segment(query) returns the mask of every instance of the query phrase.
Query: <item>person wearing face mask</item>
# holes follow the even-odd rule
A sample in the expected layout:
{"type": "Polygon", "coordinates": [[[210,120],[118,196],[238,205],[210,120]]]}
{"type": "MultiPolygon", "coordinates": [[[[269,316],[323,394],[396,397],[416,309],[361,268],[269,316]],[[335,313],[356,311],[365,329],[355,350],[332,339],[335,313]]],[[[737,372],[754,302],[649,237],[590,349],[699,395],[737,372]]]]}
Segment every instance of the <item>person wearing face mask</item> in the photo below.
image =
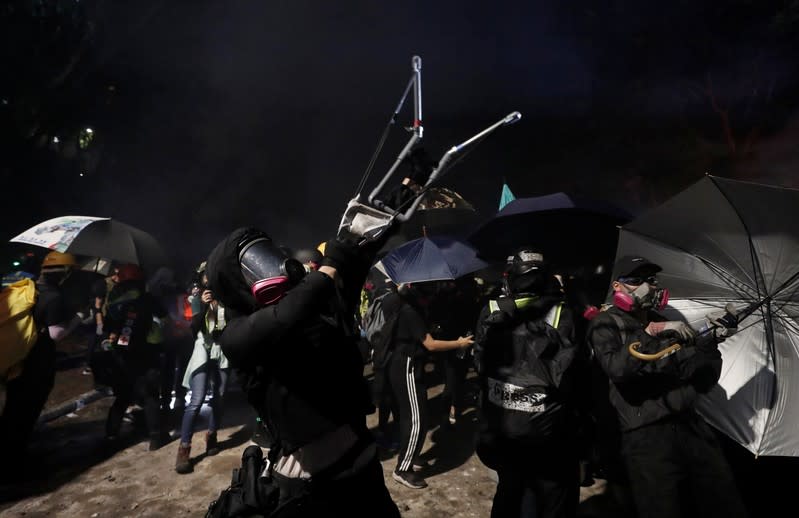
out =
{"type": "Polygon", "coordinates": [[[477,327],[475,352],[481,390],[479,405],[480,425],[475,451],[482,462],[497,472],[498,481],[490,517],[527,517],[554,518],[575,516],[579,499],[579,456],[582,443],[580,431],[583,410],[585,361],[575,341],[575,319],[566,302],[561,283],[551,270],[541,253],[529,248],[522,248],[511,257],[507,270],[504,297],[491,300],[481,313],[477,327]]]}
{"type": "Polygon", "coordinates": [[[666,320],[656,312],[666,307],[669,292],[659,284],[658,274],[662,268],[643,257],[625,256],[617,260],[612,288],[613,305],[595,317],[589,324],[586,337],[596,360],[608,378],[610,402],[615,409],[621,436],[621,456],[636,509],[642,518],[654,517],[677,518],[699,512],[703,517],[745,517],[745,511],[730,468],[710,427],[693,411],[696,395],[708,392],[717,382],[721,371],[722,359],[717,347],[719,342],[734,332],[737,321],[734,314],[708,314],[709,332],[698,334],[684,322],[666,320]],[[655,354],[665,349],[672,352],[665,355],[655,354]]]}
{"type": "Polygon", "coordinates": [[[222,350],[237,374],[249,401],[268,430],[272,444],[269,453],[271,475],[279,489],[280,516],[320,516],[343,517],[353,515],[399,517],[399,512],[386,487],[374,440],[366,425],[366,415],[373,411],[357,343],[359,333],[354,317],[361,287],[382,241],[361,245],[336,239],[328,241],[318,270],[307,272],[302,264],[276,245],[266,233],[254,228],[241,228],[234,231],[212,250],[207,263],[208,286],[226,309],[227,324],[219,339],[222,350]]]}

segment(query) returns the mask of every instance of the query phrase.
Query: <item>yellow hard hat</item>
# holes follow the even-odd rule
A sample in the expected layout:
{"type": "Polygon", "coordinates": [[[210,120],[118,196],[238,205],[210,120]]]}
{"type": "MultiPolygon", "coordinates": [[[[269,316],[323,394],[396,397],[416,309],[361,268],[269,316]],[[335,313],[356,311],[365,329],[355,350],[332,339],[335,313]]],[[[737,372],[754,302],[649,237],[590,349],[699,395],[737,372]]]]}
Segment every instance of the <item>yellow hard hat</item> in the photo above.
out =
{"type": "Polygon", "coordinates": [[[77,263],[75,256],[70,253],[63,253],[56,251],[50,251],[45,257],[42,263],[42,269],[45,269],[61,267],[75,267],[77,263]]]}
{"type": "Polygon", "coordinates": [[[324,257],[326,245],[326,242],[322,242],[318,245],[317,249],[324,257]]]}

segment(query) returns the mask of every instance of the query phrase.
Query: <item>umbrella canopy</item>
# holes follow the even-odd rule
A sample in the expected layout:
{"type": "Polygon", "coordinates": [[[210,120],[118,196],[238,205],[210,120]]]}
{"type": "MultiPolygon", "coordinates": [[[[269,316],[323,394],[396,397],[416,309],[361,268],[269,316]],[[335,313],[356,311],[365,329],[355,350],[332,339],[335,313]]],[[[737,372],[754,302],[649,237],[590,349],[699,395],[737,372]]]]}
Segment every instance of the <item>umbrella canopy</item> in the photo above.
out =
{"type": "Polygon", "coordinates": [[[536,197],[520,198],[511,201],[467,238],[477,248],[481,257],[490,260],[502,260],[513,254],[521,246],[531,246],[541,251],[550,263],[560,266],[582,265],[587,261],[593,264],[608,263],[612,261],[617,242],[618,226],[631,220],[631,216],[624,211],[604,201],[569,195],[562,192],[536,197]]]}
{"type": "Polygon", "coordinates": [[[166,255],[161,246],[154,237],[144,231],[121,222],[107,218],[80,216],[62,216],[38,224],[15,237],[10,241],[25,243],[62,252],[69,252],[73,254],[109,259],[122,263],[137,264],[148,269],[166,264],[166,255]]]}
{"type": "Polygon", "coordinates": [[[397,229],[382,248],[380,253],[386,253],[408,241],[430,235],[445,235],[459,237],[465,236],[475,228],[481,221],[480,215],[473,206],[456,192],[444,187],[433,187],[425,193],[419,206],[412,217],[407,221],[399,224],[397,229]]]}
{"type": "Polygon", "coordinates": [[[708,176],[660,206],[644,214],[621,229],[617,255],[638,254],[662,266],[661,281],[670,290],[670,309],[699,329],[704,323],[704,316],[732,302],[740,309],[748,306],[755,311],[739,323],[739,332],[719,345],[724,361],[719,385],[699,401],[698,410],[708,422],[757,455],[799,456],[799,333],[799,224],[799,191],[708,176]]]}
{"type": "Polygon", "coordinates": [[[489,265],[478,258],[474,249],[467,244],[452,237],[440,236],[412,240],[389,252],[380,262],[382,270],[396,284],[446,280],[453,280],[486,267],[489,265]]]}

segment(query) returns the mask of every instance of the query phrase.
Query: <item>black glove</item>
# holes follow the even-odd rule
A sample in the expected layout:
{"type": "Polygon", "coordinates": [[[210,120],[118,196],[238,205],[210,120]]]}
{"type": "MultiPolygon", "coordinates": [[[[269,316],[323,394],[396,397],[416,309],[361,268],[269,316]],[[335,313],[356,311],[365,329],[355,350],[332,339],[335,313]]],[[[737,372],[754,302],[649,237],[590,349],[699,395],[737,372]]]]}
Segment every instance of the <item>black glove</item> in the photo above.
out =
{"type": "Polygon", "coordinates": [[[345,241],[334,238],[326,241],[324,255],[320,264],[334,268],[342,274],[349,269],[356,267],[362,260],[362,251],[358,244],[352,241],[345,241]]]}

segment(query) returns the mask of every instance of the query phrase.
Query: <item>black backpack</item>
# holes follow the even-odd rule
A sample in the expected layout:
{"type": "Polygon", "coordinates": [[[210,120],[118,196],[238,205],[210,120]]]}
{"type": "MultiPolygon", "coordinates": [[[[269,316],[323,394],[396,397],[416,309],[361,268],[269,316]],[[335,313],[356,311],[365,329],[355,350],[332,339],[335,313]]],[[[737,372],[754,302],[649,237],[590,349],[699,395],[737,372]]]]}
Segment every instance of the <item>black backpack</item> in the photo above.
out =
{"type": "Polygon", "coordinates": [[[373,350],[373,355],[372,357],[374,368],[379,369],[385,369],[388,365],[392,357],[395,346],[396,331],[398,326],[399,316],[399,310],[386,318],[380,331],[375,333],[371,343],[373,350]]]}
{"type": "Polygon", "coordinates": [[[205,518],[253,518],[268,517],[278,507],[279,491],[268,467],[267,459],[263,458],[263,453],[260,447],[256,445],[251,445],[245,449],[242,455],[242,467],[233,470],[231,485],[220,493],[219,497],[210,504],[205,518]]]}
{"type": "Polygon", "coordinates": [[[525,446],[541,446],[547,444],[549,440],[563,437],[571,424],[568,403],[571,388],[568,378],[564,375],[575,359],[576,347],[542,317],[531,321],[515,319],[495,324],[488,329],[484,346],[480,378],[482,389],[480,401],[481,423],[481,441],[485,444],[503,443],[525,446]]]}

